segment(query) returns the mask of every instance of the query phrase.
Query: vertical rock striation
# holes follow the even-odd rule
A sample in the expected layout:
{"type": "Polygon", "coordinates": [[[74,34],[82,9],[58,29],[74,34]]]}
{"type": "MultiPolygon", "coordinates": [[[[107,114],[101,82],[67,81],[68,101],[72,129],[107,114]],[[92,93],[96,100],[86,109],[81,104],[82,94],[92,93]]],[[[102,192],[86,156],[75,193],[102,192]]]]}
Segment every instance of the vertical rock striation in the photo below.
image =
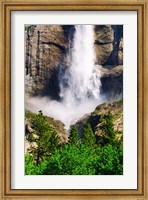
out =
{"type": "Polygon", "coordinates": [[[58,85],[57,81],[52,82],[57,78],[55,73],[60,65],[65,65],[66,63],[66,51],[68,50],[69,46],[69,36],[67,32],[65,33],[64,29],[62,26],[58,25],[32,25],[27,27],[26,28],[26,51],[25,64],[26,82],[25,89],[26,94],[39,95],[43,96],[45,95],[49,95],[49,93],[51,97],[56,98],[56,94],[58,91],[58,85]]]}
{"type": "MultiPolygon", "coordinates": [[[[73,41],[75,29],[75,25],[29,25],[25,27],[25,44],[26,48],[25,55],[25,91],[26,95],[39,96],[49,96],[53,99],[59,100],[59,96],[60,88],[59,90],[58,75],[59,67],[61,66],[68,67],[67,53],[73,45],[73,41]]],[[[95,25],[94,29],[95,33],[95,41],[96,61],[96,65],[101,65],[105,68],[111,69],[119,65],[123,65],[123,25],[95,25]]],[[[108,85],[112,78],[108,75],[108,79],[102,79],[102,84],[108,85]]],[[[123,75],[121,73],[120,80],[122,82],[123,75]]],[[[116,81],[116,77],[114,80],[116,81]]],[[[106,88],[105,86],[102,88],[106,88]]]]}

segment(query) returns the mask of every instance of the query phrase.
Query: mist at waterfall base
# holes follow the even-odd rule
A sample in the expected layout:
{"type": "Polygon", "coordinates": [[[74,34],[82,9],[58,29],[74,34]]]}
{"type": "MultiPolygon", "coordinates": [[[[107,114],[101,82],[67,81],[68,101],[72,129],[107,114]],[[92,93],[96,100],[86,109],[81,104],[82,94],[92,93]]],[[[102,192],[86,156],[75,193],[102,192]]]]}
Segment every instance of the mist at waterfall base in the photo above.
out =
{"type": "Polygon", "coordinates": [[[67,56],[67,63],[68,67],[64,69],[61,67],[58,75],[59,79],[60,95],[61,101],[52,100],[47,97],[26,97],[25,101],[26,105],[25,104],[26,109],[36,113],[41,109],[44,115],[52,117],[57,120],[61,120],[65,124],[65,128],[68,130],[71,124],[73,124],[86,114],[92,112],[97,106],[103,102],[100,93],[100,89],[101,85],[100,80],[100,71],[95,66],[95,61],[94,38],[94,29],[93,25],[75,25],[75,31],[72,49],[69,52],[67,56]]]}

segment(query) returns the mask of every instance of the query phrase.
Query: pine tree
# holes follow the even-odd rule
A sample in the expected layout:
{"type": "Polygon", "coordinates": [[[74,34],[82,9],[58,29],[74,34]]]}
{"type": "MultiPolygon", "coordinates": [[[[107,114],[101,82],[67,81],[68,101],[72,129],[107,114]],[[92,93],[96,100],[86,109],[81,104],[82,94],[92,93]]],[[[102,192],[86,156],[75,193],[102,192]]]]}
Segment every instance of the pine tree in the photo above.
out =
{"type": "Polygon", "coordinates": [[[32,120],[32,123],[33,133],[28,136],[28,141],[31,142],[32,145],[30,147],[29,152],[33,155],[38,165],[41,160],[43,156],[44,157],[48,158],[55,149],[56,148],[59,146],[59,137],[53,127],[50,126],[47,121],[47,117],[43,115],[41,111],[39,111],[39,114],[35,116],[32,120]]]}
{"type": "Polygon", "coordinates": [[[76,125],[73,125],[70,131],[69,140],[69,144],[72,144],[76,146],[80,143],[79,142],[78,131],[76,125]]]}
{"type": "Polygon", "coordinates": [[[90,124],[88,122],[85,129],[84,127],[84,131],[82,139],[82,143],[84,144],[92,147],[95,146],[96,140],[95,134],[94,133],[92,129],[90,124]]]}
{"type": "Polygon", "coordinates": [[[101,120],[102,121],[100,126],[100,130],[101,129],[103,133],[103,137],[100,139],[99,143],[104,144],[102,145],[108,144],[112,144],[112,145],[116,143],[117,142],[116,137],[116,131],[114,129],[113,119],[114,119],[113,115],[109,112],[109,113],[103,116],[101,120]]]}

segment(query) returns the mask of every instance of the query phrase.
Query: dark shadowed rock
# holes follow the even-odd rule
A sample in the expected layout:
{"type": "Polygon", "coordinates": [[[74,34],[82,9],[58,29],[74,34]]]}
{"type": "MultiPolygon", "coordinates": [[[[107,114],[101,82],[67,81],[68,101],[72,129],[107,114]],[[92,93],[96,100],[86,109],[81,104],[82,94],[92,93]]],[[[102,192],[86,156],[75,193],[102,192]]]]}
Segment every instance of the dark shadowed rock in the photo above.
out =
{"type": "Polygon", "coordinates": [[[107,60],[103,63],[101,64],[105,67],[109,65],[110,66],[124,65],[123,64],[123,25],[113,25],[111,26],[114,31],[114,36],[113,49],[110,55],[107,60]]]}
{"type": "Polygon", "coordinates": [[[97,64],[105,66],[107,66],[109,65],[113,67],[113,66],[122,65],[123,63],[123,26],[121,25],[96,25],[95,28],[95,48],[96,52],[97,64]]]}
{"type": "Polygon", "coordinates": [[[101,94],[110,102],[119,100],[123,98],[123,66],[118,66],[109,69],[101,68],[101,75],[102,73],[101,79],[101,83],[102,85],[101,90],[101,94]]]}
{"type": "Polygon", "coordinates": [[[118,102],[109,103],[104,103],[96,107],[96,109],[91,113],[86,115],[77,122],[76,124],[80,138],[81,137],[83,136],[83,130],[87,123],[89,123],[91,126],[97,137],[97,134],[98,136],[100,132],[100,128],[101,118],[102,116],[109,113],[110,111],[114,117],[113,122],[115,131],[120,132],[124,131],[123,130],[123,103],[122,101],[118,101],[118,102]]]}

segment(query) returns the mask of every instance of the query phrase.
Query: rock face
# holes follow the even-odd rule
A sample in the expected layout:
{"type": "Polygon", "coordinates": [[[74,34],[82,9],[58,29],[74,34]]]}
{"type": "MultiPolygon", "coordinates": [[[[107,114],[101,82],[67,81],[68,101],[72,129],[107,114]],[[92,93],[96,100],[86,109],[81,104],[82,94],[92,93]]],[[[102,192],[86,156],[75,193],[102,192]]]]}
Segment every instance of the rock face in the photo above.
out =
{"type": "MultiPolygon", "coordinates": [[[[60,92],[58,81],[58,72],[60,65],[65,67],[68,65],[67,62],[66,57],[69,50],[73,44],[73,38],[75,30],[74,25],[30,25],[25,28],[25,43],[26,47],[25,62],[25,91],[26,95],[39,96],[50,96],[52,99],[59,100],[59,90],[60,92]]],[[[101,65],[105,68],[112,68],[119,65],[123,65],[123,26],[117,25],[95,25],[94,29],[95,33],[95,40],[96,60],[96,64],[101,65]]],[[[109,74],[101,78],[102,86],[102,91],[106,91],[109,82],[114,81],[113,86],[116,82],[116,78],[111,74],[109,78],[109,74]]],[[[121,78],[117,78],[121,83],[122,81],[122,74],[121,78]]]]}
{"type": "Polygon", "coordinates": [[[123,98],[123,66],[121,65],[110,69],[102,68],[100,70],[102,75],[101,78],[102,87],[101,88],[101,94],[105,96],[106,99],[110,102],[119,100],[123,98]]]}
{"type": "Polygon", "coordinates": [[[108,66],[113,66],[122,65],[123,63],[123,26],[121,25],[96,25],[95,28],[95,45],[97,61],[97,64],[102,65],[105,67],[108,66]]]}
{"type": "Polygon", "coordinates": [[[65,56],[66,58],[66,52],[68,49],[69,39],[71,31],[71,27],[69,27],[69,33],[66,32],[66,27],[65,30],[62,26],[58,25],[31,25],[33,26],[26,27],[26,56],[25,61],[26,83],[25,87],[26,91],[26,93],[32,93],[32,95],[40,95],[42,96],[51,94],[49,95],[56,99],[56,93],[58,93],[58,84],[57,86],[58,81],[56,81],[57,77],[56,76],[56,72],[60,64],[61,65],[65,65],[66,63],[65,56]],[[54,82],[52,81],[55,80],[54,82]]]}
{"type": "Polygon", "coordinates": [[[111,53],[113,50],[114,35],[114,31],[110,25],[96,25],[95,28],[95,47],[97,60],[97,64],[101,65],[105,63],[105,62],[109,57],[111,53]]]}
{"type": "Polygon", "coordinates": [[[96,109],[91,113],[86,115],[77,122],[76,124],[80,138],[81,137],[83,136],[83,130],[87,123],[89,123],[91,126],[93,130],[97,136],[100,136],[100,132],[101,132],[99,127],[100,127],[101,120],[101,116],[102,116],[109,113],[107,112],[111,112],[114,117],[113,124],[114,122],[114,128],[118,133],[117,132],[117,136],[119,139],[122,135],[123,129],[123,102],[121,101],[117,101],[119,102],[114,102],[109,104],[105,103],[102,104],[96,107],[96,109]]]}
{"type": "MultiPolygon", "coordinates": [[[[65,128],[64,124],[59,120],[56,120],[51,117],[47,117],[47,121],[50,126],[56,131],[60,139],[60,142],[61,144],[69,142],[68,141],[68,133],[65,128]]],[[[29,134],[34,134],[34,129],[32,127],[32,122],[33,118],[37,115],[36,114],[26,110],[25,113],[25,147],[26,151],[30,146],[30,143],[28,142],[27,137],[29,134]]]]}

